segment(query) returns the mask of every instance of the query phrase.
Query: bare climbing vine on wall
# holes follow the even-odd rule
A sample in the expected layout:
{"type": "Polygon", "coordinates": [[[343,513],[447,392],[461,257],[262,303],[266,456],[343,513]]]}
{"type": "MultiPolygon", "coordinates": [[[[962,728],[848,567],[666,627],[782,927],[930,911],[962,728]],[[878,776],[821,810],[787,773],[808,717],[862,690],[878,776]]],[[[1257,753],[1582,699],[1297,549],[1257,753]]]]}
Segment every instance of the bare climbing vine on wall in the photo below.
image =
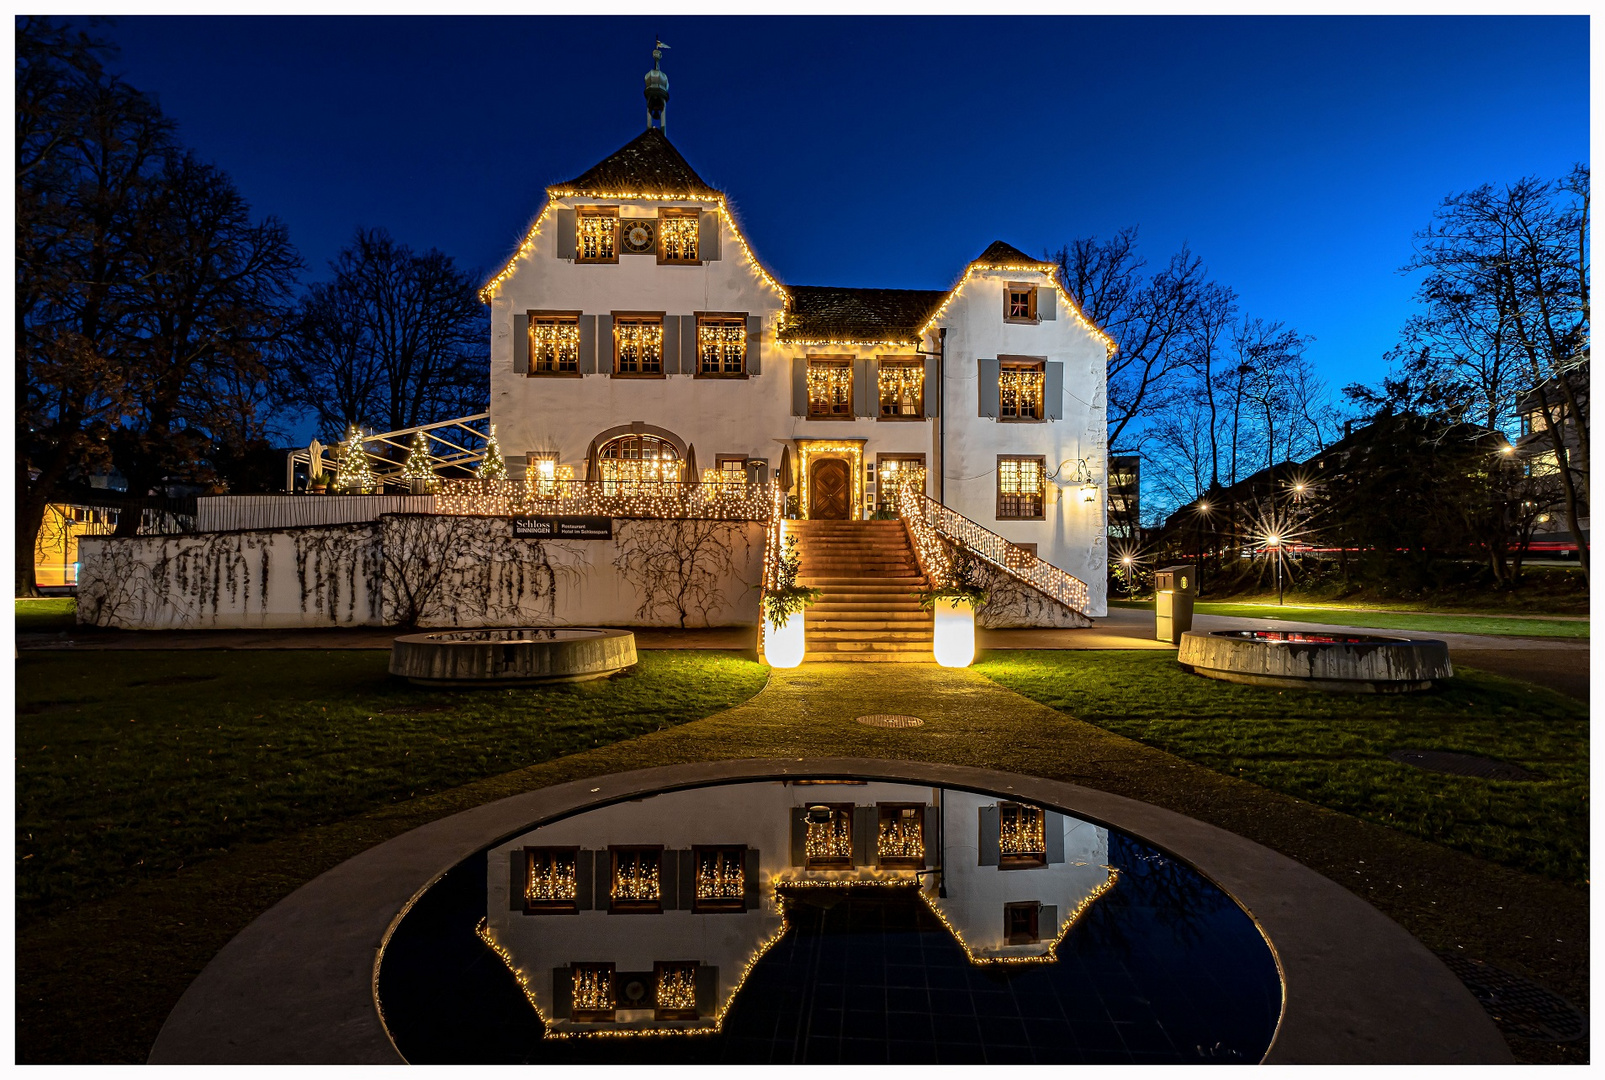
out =
{"type": "Polygon", "coordinates": [[[677,618],[679,627],[686,628],[695,617],[697,626],[709,626],[711,615],[729,606],[734,598],[726,595],[724,584],[738,578],[736,557],[750,558],[752,542],[746,524],[702,519],[619,520],[615,533],[618,550],[613,564],[623,577],[637,588],[640,599],[636,617],[649,622],[663,615],[677,618]]]}
{"type": "Polygon", "coordinates": [[[487,624],[546,621],[554,618],[560,588],[574,584],[584,567],[583,553],[564,545],[513,538],[508,519],[428,515],[386,515],[382,520],[380,550],[383,563],[383,615],[386,623],[402,626],[487,624]]]}

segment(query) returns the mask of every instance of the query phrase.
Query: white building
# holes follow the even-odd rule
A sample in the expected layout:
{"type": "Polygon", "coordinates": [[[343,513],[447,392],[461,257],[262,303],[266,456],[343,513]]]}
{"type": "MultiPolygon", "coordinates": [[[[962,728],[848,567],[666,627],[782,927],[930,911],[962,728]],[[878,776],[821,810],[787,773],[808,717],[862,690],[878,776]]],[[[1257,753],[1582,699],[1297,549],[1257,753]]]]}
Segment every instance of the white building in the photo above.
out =
{"type": "Polygon", "coordinates": [[[999,241],[987,247],[946,291],[784,285],[758,260],[720,193],[705,183],[668,140],[661,125],[668,80],[658,69],[648,75],[649,127],[625,146],[569,183],[556,185],[516,254],[481,290],[492,309],[490,417],[509,462],[549,472],[678,478],[694,448],[696,467],[759,480],[773,477],[788,447],[799,517],[866,518],[880,506],[876,480],[892,470],[924,469],[928,495],[1087,584],[1087,615],[1105,615],[1105,373],[1111,340],[1083,317],[1052,268],[999,241]]]}

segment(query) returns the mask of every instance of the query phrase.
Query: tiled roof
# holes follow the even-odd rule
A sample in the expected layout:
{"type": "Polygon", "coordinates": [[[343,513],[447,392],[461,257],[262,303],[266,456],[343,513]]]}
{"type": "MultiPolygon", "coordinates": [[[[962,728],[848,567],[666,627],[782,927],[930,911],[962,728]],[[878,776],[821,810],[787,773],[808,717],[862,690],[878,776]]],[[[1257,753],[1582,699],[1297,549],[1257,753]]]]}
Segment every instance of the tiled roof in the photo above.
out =
{"type": "Polygon", "coordinates": [[[633,193],[690,196],[716,196],[721,193],[702,180],[668,140],[661,129],[650,128],[577,178],[556,187],[586,193],[618,195],[633,193]]]}
{"type": "Polygon", "coordinates": [[[1040,264],[1044,261],[1028,255],[1011,245],[1000,240],[994,242],[975,260],[974,264],[997,266],[1019,266],[1025,264],[1040,264]]]}
{"type": "Polygon", "coordinates": [[[791,299],[781,339],[795,341],[915,341],[919,329],[947,296],[946,291],[806,286],[786,286],[791,299]]]}

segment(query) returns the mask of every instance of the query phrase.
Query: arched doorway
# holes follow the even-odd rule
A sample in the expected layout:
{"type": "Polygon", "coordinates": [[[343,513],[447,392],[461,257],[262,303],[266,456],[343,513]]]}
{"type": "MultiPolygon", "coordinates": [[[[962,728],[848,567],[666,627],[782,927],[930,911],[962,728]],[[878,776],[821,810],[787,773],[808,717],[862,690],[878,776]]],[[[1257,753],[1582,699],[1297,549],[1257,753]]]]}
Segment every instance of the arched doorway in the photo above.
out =
{"type": "Polygon", "coordinates": [[[817,519],[846,520],[849,516],[851,486],[847,462],[839,458],[818,458],[809,465],[809,504],[806,517],[817,519]]]}

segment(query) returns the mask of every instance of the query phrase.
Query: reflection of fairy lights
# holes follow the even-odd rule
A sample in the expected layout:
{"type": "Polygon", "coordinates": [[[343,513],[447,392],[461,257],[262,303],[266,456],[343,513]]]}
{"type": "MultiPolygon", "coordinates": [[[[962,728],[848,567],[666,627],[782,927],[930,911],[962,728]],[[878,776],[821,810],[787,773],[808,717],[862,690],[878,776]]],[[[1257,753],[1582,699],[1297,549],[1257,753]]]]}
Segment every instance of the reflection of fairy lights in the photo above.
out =
{"type": "Polygon", "coordinates": [[[1001,807],[1000,812],[1000,853],[1004,855],[1044,855],[1046,851],[1044,817],[1042,809],[1027,807],[1001,807]]]}
{"type": "Polygon", "coordinates": [[[615,872],[612,893],[613,900],[656,900],[661,898],[657,856],[650,853],[619,853],[615,872]]]}
{"type": "Polygon", "coordinates": [[[559,900],[574,900],[577,896],[576,864],[573,855],[558,855],[548,856],[537,854],[532,858],[526,894],[526,898],[532,901],[559,900]]]}
{"type": "Polygon", "coordinates": [[[659,967],[656,992],[656,1005],[658,1009],[673,1010],[694,1010],[696,1006],[695,997],[695,964],[666,964],[659,967]]]}
{"type": "Polygon", "coordinates": [[[883,858],[915,859],[922,858],[924,853],[922,829],[920,816],[911,811],[904,811],[894,817],[880,821],[877,842],[877,854],[883,858]]]}
{"type": "Polygon", "coordinates": [[[577,1011],[596,1012],[609,1012],[615,1009],[612,968],[577,964],[572,967],[573,1008],[577,1011]]]}
{"type": "Polygon", "coordinates": [[[832,810],[830,821],[819,823],[808,821],[805,842],[805,853],[808,859],[822,859],[850,857],[852,853],[851,819],[845,812],[832,810]]]}
{"type": "Polygon", "coordinates": [[[744,896],[744,874],[741,859],[732,853],[728,855],[724,852],[715,851],[700,853],[696,886],[696,898],[701,899],[738,899],[744,896]]]}

